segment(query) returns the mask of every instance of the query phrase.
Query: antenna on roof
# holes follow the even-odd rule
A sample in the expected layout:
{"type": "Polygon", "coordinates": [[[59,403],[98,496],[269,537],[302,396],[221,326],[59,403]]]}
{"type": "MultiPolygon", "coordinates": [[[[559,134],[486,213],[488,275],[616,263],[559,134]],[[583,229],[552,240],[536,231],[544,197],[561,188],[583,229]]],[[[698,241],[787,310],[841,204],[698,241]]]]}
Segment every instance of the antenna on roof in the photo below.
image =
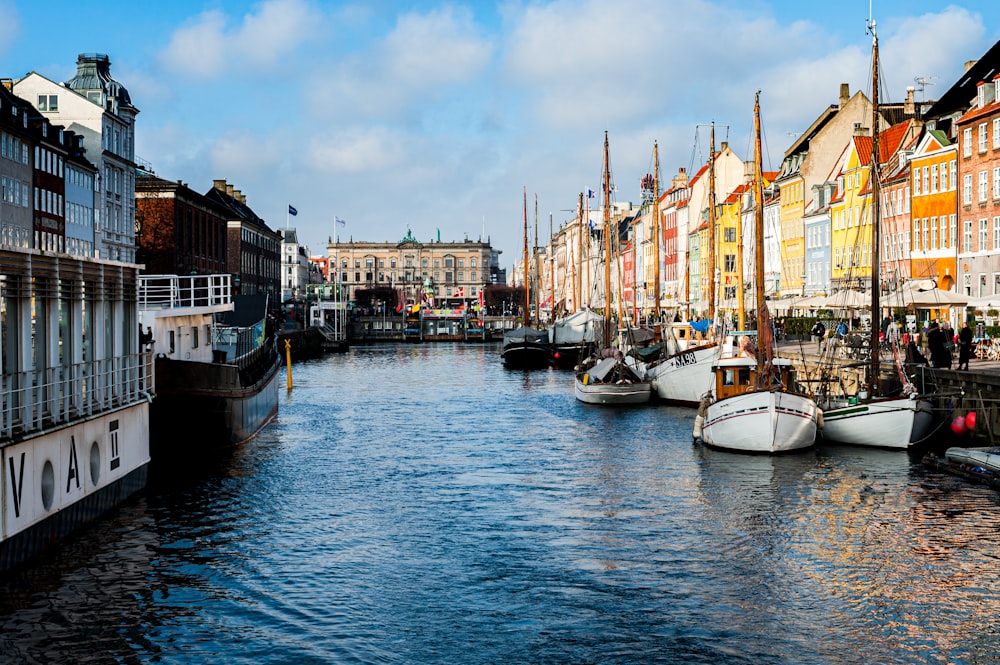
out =
{"type": "Polygon", "coordinates": [[[933,76],[918,76],[914,77],[915,84],[917,82],[918,89],[921,95],[921,102],[925,101],[924,93],[925,87],[931,85],[935,85],[932,81],[939,77],[933,76]]]}

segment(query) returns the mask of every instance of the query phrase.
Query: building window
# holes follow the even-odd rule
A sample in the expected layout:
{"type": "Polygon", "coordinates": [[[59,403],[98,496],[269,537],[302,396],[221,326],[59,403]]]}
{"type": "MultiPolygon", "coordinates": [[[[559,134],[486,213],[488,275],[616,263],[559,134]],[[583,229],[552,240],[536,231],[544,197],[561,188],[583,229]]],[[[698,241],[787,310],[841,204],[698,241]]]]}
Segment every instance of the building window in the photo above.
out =
{"type": "Polygon", "coordinates": [[[949,246],[953,248],[957,246],[957,214],[951,214],[949,220],[950,231],[949,234],[949,246]]]}
{"type": "Polygon", "coordinates": [[[988,220],[984,218],[979,220],[979,243],[977,249],[979,251],[985,251],[987,248],[988,226],[988,220]]]}
{"type": "Polygon", "coordinates": [[[978,125],[978,136],[979,152],[982,153],[986,152],[987,146],[987,130],[988,126],[985,122],[978,125]]]}
{"type": "Polygon", "coordinates": [[[933,250],[934,249],[938,249],[938,234],[937,217],[932,217],[930,221],[930,243],[929,248],[933,250]]]}
{"type": "Polygon", "coordinates": [[[1000,273],[994,273],[993,276],[994,285],[993,290],[993,295],[1000,295],[1000,273]]]}
{"type": "Polygon", "coordinates": [[[949,188],[954,191],[957,187],[957,160],[951,160],[950,165],[950,183],[949,188]]]}
{"type": "Polygon", "coordinates": [[[966,296],[971,297],[972,293],[971,292],[971,275],[967,273],[963,275],[963,286],[966,296]]]}
{"type": "Polygon", "coordinates": [[[1000,216],[995,216],[993,219],[993,250],[1000,250],[1000,216]]]}
{"type": "Polygon", "coordinates": [[[984,202],[987,200],[988,184],[988,172],[982,169],[979,173],[979,202],[984,202]]]}
{"type": "Polygon", "coordinates": [[[967,252],[971,252],[972,242],[972,220],[965,220],[963,223],[963,244],[962,251],[967,252]]]}
{"type": "Polygon", "coordinates": [[[916,251],[922,250],[921,243],[921,220],[918,218],[914,220],[914,245],[913,249],[916,251]]]}
{"type": "Polygon", "coordinates": [[[38,102],[37,107],[40,112],[56,112],[59,110],[58,97],[57,95],[38,95],[38,102]]]}
{"type": "Polygon", "coordinates": [[[436,259],[438,258],[434,259],[434,266],[435,268],[439,268],[441,267],[440,263],[440,259],[436,259]]]}
{"type": "Polygon", "coordinates": [[[929,244],[929,228],[928,219],[924,217],[923,222],[923,247],[925,251],[932,248],[929,244]]]}
{"type": "Polygon", "coordinates": [[[938,190],[938,165],[932,163],[930,173],[930,189],[931,193],[936,193],[938,190]]]}
{"type": "Polygon", "coordinates": [[[963,157],[971,157],[972,151],[972,128],[964,128],[963,133],[963,157]]]}
{"type": "Polygon", "coordinates": [[[922,169],[922,179],[923,191],[925,194],[930,192],[929,185],[929,167],[925,165],[922,169]]]}
{"type": "Polygon", "coordinates": [[[971,205],[972,199],[972,174],[965,174],[963,177],[963,205],[971,205]]]}
{"type": "Polygon", "coordinates": [[[948,173],[949,171],[947,162],[942,162],[940,165],[940,190],[944,191],[948,189],[948,173]]]}
{"type": "MultiPolygon", "coordinates": [[[[996,149],[1000,148],[1000,118],[996,118],[992,120],[993,124],[993,134],[992,147],[996,149]]],[[[1000,91],[1000,85],[997,85],[996,88],[999,93],[1000,91]]]]}
{"type": "Polygon", "coordinates": [[[946,241],[947,235],[947,219],[943,214],[940,218],[940,225],[939,246],[941,249],[945,249],[947,245],[946,241]]]}
{"type": "Polygon", "coordinates": [[[470,265],[472,268],[476,268],[477,266],[477,259],[475,258],[471,258],[470,261],[470,265]]]}
{"type": "Polygon", "coordinates": [[[449,268],[453,267],[454,259],[451,257],[446,257],[445,260],[445,268],[449,268]]]}
{"type": "Polygon", "coordinates": [[[993,183],[992,194],[994,199],[1000,198],[1000,167],[994,167],[993,172],[993,183]]]}
{"type": "Polygon", "coordinates": [[[913,185],[914,195],[921,195],[920,167],[915,167],[913,173],[913,185]]]}

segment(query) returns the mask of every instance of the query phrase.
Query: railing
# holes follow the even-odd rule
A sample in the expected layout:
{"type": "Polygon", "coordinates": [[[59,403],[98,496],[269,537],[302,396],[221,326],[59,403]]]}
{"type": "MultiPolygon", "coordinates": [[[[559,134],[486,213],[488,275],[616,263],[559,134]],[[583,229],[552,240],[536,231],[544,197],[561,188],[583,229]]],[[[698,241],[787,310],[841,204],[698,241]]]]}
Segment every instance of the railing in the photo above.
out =
{"type": "Polygon", "coordinates": [[[154,379],[152,353],[146,352],[33,371],[4,374],[0,380],[0,441],[8,441],[13,438],[95,416],[105,412],[149,400],[154,379]]]}
{"type": "Polygon", "coordinates": [[[199,307],[221,305],[229,305],[232,301],[231,275],[225,274],[183,276],[173,275],[139,275],[138,296],[140,309],[168,309],[186,307],[199,307]]]}

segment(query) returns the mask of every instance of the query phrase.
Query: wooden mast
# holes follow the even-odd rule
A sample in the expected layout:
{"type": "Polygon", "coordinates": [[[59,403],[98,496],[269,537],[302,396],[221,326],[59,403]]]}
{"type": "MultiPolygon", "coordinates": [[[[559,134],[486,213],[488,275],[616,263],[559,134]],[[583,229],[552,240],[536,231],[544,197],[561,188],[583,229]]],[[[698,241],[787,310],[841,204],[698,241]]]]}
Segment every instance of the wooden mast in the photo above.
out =
{"type": "Polygon", "coordinates": [[[610,179],[608,132],[606,130],[604,146],[604,215],[605,257],[605,295],[604,300],[605,346],[610,348],[611,342],[611,291],[610,286],[611,282],[610,275],[611,248],[610,197],[611,190],[610,179]]]}
{"type": "Polygon", "coordinates": [[[550,211],[550,239],[549,246],[552,253],[550,260],[550,280],[551,288],[550,321],[554,323],[555,319],[556,296],[555,283],[555,267],[556,263],[555,258],[555,249],[553,233],[553,217],[550,211]]]}
{"type": "Polygon", "coordinates": [[[660,195],[659,182],[658,144],[654,140],[654,167],[653,182],[654,188],[653,211],[653,231],[654,241],[653,245],[654,257],[654,319],[659,325],[661,304],[661,298],[660,285],[661,281],[660,268],[660,253],[659,199],[660,195]]]}
{"type": "MultiPolygon", "coordinates": [[[[755,136],[754,143],[755,156],[754,163],[754,180],[753,187],[755,226],[754,246],[755,250],[755,274],[754,278],[755,294],[755,302],[757,321],[758,349],[763,345],[759,343],[763,338],[763,331],[768,322],[765,316],[764,265],[764,220],[761,134],[760,107],[759,103],[760,91],[755,94],[754,121],[755,136]]],[[[743,296],[742,277],[738,275],[738,285],[741,316],[743,308],[743,296]]]]}
{"type": "Polygon", "coordinates": [[[541,327],[541,304],[540,300],[542,289],[542,283],[541,261],[538,244],[539,236],[538,225],[539,227],[538,197],[537,193],[535,194],[534,235],[535,281],[536,287],[533,292],[533,300],[535,307],[535,320],[541,327]]]}
{"type": "Polygon", "coordinates": [[[713,335],[716,323],[715,277],[716,273],[715,220],[715,200],[716,196],[715,189],[715,128],[713,120],[711,127],[710,141],[709,178],[709,194],[708,241],[709,245],[708,252],[708,317],[713,335]]]}
{"type": "Polygon", "coordinates": [[[524,304],[524,316],[523,320],[526,327],[530,327],[531,322],[530,299],[529,272],[528,238],[527,225],[527,210],[526,187],[524,187],[524,205],[523,203],[524,210],[523,221],[524,225],[523,240],[524,262],[523,266],[525,295],[524,304]]]}
{"type": "Polygon", "coordinates": [[[878,41],[876,31],[876,23],[872,20],[869,25],[873,40],[872,73],[872,143],[869,179],[870,185],[872,213],[871,217],[872,223],[871,312],[872,320],[870,342],[870,358],[866,381],[870,397],[878,394],[878,383],[880,367],[879,339],[880,289],[880,258],[881,234],[880,195],[879,126],[878,41]]]}
{"type": "Polygon", "coordinates": [[[584,205],[583,198],[584,194],[582,191],[579,196],[578,213],[579,222],[577,238],[578,242],[578,249],[573,263],[574,277],[573,281],[574,295],[574,313],[580,310],[582,301],[581,293],[582,283],[582,276],[580,273],[582,266],[582,258],[583,242],[584,224],[583,219],[584,205]]]}

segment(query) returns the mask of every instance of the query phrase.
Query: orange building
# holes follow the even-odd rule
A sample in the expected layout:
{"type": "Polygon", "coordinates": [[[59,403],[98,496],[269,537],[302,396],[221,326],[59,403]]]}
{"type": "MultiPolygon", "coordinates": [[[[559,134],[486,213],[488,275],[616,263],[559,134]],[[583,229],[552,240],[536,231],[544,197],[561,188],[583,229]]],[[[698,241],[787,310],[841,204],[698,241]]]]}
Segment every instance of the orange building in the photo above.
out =
{"type": "Polygon", "coordinates": [[[957,212],[957,200],[958,180],[956,147],[941,130],[930,130],[924,134],[910,160],[911,224],[912,240],[910,244],[910,276],[915,279],[933,279],[939,288],[950,291],[955,285],[958,229],[957,212]]]}

